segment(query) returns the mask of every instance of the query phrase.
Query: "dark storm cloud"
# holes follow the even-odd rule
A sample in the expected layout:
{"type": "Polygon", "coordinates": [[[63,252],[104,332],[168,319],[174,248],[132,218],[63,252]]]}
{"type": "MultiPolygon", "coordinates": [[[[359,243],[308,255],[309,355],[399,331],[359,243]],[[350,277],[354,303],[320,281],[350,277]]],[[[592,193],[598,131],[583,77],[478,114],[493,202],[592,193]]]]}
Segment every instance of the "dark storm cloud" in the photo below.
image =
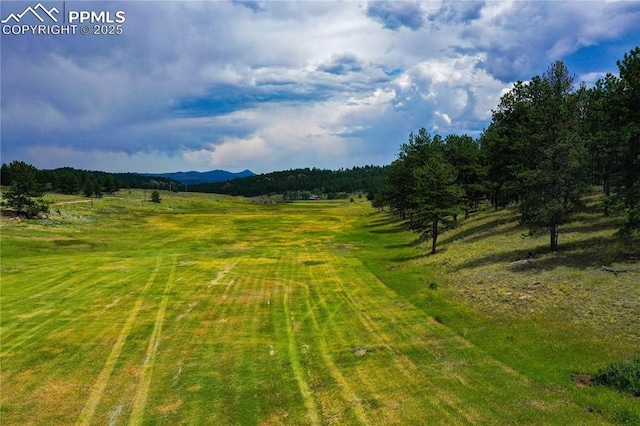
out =
{"type": "Polygon", "coordinates": [[[384,27],[391,30],[397,30],[402,27],[406,27],[412,30],[419,30],[424,24],[424,20],[421,8],[419,2],[393,1],[377,1],[368,3],[367,8],[367,16],[383,24],[384,27]]]}
{"type": "MultiPolygon", "coordinates": [[[[501,95],[517,79],[525,80],[546,70],[552,60],[567,59],[574,73],[593,79],[605,72],[616,72],[615,61],[640,41],[640,3],[634,2],[372,2],[364,6],[355,2],[232,2],[166,1],[66,2],[66,6],[127,11],[123,35],[115,37],[87,36],[25,36],[1,35],[1,161],[24,160],[41,167],[98,167],[108,170],[166,171],[170,169],[249,168],[259,172],[301,166],[336,167],[389,162],[410,131],[425,127],[433,132],[478,134],[487,123],[501,95]]],[[[36,3],[0,2],[1,18],[36,3]]]]}
{"type": "Polygon", "coordinates": [[[484,1],[477,2],[475,1],[456,2],[452,1],[444,1],[441,6],[436,12],[429,14],[428,19],[431,21],[446,23],[466,23],[478,19],[485,4],[484,1]]]}
{"type": "Polygon", "coordinates": [[[365,68],[366,64],[354,54],[346,52],[346,53],[335,54],[327,61],[318,66],[318,70],[326,73],[342,75],[353,72],[357,72],[361,71],[365,68]]]}

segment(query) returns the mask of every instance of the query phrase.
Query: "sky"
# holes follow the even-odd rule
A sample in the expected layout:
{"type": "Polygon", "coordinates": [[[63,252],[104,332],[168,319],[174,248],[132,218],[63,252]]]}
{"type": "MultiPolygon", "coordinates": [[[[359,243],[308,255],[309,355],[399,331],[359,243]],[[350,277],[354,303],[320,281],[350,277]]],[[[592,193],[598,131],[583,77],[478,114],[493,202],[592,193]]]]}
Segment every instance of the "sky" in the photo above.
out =
{"type": "Polygon", "coordinates": [[[165,172],[219,169],[260,173],[304,167],[333,168],[390,164],[409,135],[423,127],[433,134],[467,134],[477,138],[491,121],[491,112],[514,83],[542,74],[555,60],[563,60],[577,81],[590,85],[607,73],[619,74],[616,61],[640,43],[640,2],[622,1],[421,1],[205,1],[127,1],[109,2],[46,1],[20,2],[3,0],[0,4],[2,27],[0,50],[0,159],[4,164],[19,159],[42,169],[66,167],[113,172],[165,172]]]}

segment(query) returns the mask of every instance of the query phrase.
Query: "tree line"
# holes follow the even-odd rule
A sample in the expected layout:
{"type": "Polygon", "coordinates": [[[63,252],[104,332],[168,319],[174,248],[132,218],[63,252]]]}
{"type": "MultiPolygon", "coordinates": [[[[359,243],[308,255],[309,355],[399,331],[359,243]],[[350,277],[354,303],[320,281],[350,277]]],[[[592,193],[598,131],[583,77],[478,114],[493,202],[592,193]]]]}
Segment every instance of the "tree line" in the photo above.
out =
{"type": "Polygon", "coordinates": [[[82,194],[88,197],[92,196],[99,197],[106,193],[114,193],[123,188],[133,188],[148,189],[157,188],[164,189],[177,188],[180,183],[172,179],[161,177],[151,177],[134,173],[108,173],[100,171],[93,171],[81,170],[67,167],[50,170],[40,170],[34,167],[25,168],[23,162],[15,161],[9,164],[2,164],[0,171],[0,184],[4,186],[11,186],[22,174],[27,173],[31,176],[36,184],[43,190],[68,194],[82,194]]]}
{"type": "Polygon", "coordinates": [[[239,195],[249,197],[263,195],[283,194],[286,200],[308,199],[310,195],[324,195],[328,198],[343,198],[356,192],[369,193],[374,192],[384,184],[388,166],[369,166],[357,167],[335,170],[312,168],[303,168],[284,171],[279,171],[221,182],[192,185],[188,186],[190,191],[226,194],[235,196],[239,195]]]}
{"type": "Polygon", "coordinates": [[[401,146],[396,160],[390,165],[387,179],[373,201],[374,206],[390,208],[409,221],[410,227],[424,237],[431,236],[434,254],[440,229],[455,225],[459,215],[468,213],[477,207],[480,200],[488,199],[496,209],[515,202],[519,206],[521,222],[528,225],[531,233],[548,231],[551,251],[558,250],[558,227],[569,221],[572,215],[584,206],[583,196],[595,185],[600,186],[604,195],[602,211],[605,216],[613,212],[626,214],[627,220],[623,232],[637,232],[640,228],[640,47],[636,47],[617,62],[619,75],[607,74],[591,88],[577,84],[563,61],[556,61],[542,75],[533,77],[527,82],[517,82],[512,89],[501,97],[499,105],[493,110],[490,124],[477,139],[464,135],[431,135],[424,129],[409,135],[409,140],[401,146]]]}
{"type": "Polygon", "coordinates": [[[105,172],[80,170],[68,167],[51,170],[40,170],[33,166],[21,161],[14,161],[9,164],[2,164],[0,171],[0,185],[10,187],[5,194],[3,204],[15,210],[17,214],[27,217],[33,217],[48,211],[48,206],[40,199],[46,191],[57,192],[67,194],[81,194],[87,197],[101,197],[106,193],[112,194],[123,188],[135,188],[148,189],[152,188],[177,189],[180,183],[172,179],[159,177],[150,177],[133,173],[124,173],[110,174],[105,172]]]}

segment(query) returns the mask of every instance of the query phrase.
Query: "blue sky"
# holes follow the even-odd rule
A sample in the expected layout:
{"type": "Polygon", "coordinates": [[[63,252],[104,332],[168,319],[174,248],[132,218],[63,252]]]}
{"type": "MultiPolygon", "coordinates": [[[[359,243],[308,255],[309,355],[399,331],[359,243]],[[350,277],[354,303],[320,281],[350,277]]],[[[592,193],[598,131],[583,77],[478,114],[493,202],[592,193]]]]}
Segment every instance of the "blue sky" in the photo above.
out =
{"type": "MultiPolygon", "coordinates": [[[[616,61],[640,43],[640,2],[560,1],[417,2],[299,1],[222,2],[130,1],[108,2],[42,1],[47,10],[69,11],[124,12],[121,35],[99,35],[78,33],[65,35],[15,34],[4,28],[1,37],[1,162],[23,160],[41,168],[71,167],[114,172],[159,172],[222,169],[238,171],[248,168],[257,173],[301,167],[339,168],[391,162],[410,132],[423,127],[433,133],[478,135],[488,124],[501,95],[516,81],[542,74],[554,60],[564,60],[578,81],[589,85],[608,72],[617,74],[616,61]]],[[[39,3],[2,1],[0,8],[2,21],[39,3]]],[[[38,24],[33,16],[26,13],[18,24],[38,24]]],[[[2,25],[16,25],[13,19],[2,25]]]]}

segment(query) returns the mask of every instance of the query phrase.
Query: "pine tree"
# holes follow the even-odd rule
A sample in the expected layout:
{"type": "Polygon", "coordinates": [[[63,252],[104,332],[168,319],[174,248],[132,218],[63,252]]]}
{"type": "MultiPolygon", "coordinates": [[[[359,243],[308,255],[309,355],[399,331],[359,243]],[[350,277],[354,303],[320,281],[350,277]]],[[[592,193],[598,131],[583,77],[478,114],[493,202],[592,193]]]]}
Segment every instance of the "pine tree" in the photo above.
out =
{"type": "Polygon", "coordinates": [[[410,227],[424,236],[431,236],[432,242],[431,254],[435,254],[440,223],[446,227],[452,226],[455,216],[465,207],[463,202],[464,190],[457,182],[458,171],[449,163],[445,159],[443,153],[433,152],[425,159],[425,164],[415,169],[413,173],[416,181],[416,192],[414,196],[414,200],[417,206],[413,220],[410,227]]]}
{"type": "Polygon", "coordinates": [[[573,78],[562,61],[558,61],[551,65],[543,77],[534,77],[529,85],[529,107],[532,125],[527,129],[528,142],[525,149],[526,157],[523,169],[518,175],[523,189],[523,199],[520,205],[523,222],[527,224],[532,232],[545,228],[549,230],[551,251],[556,251],[558,247],[558,229],[560,225],[567,222],[571,214],[581,206],[581,198],[587,189],[586,147],[579,134],[579,98],[573,87],[573,78]]]}
{"type": "Polygon", "coordinates": [[[160,191],[154,190],[151,195],[151,199],[150,201],[157,204],[161,203],[161,198],[159,192],[160,191]]]}
{"type": "Polygon", "coordinates": [[[41,212],[45,213],[48,212],[48,206],[43,202],[41,198],[44,193],[42,186],[38,183],[37,178],[38,170],[33,166],[21,161],[12,161],[5,171],[9,173],[12,179],[11,185],[8,191],[5,195],[6,199],[5,204],[10,207],[16,210],[17,214],[29,218],[35,217],[41,212]]]}

